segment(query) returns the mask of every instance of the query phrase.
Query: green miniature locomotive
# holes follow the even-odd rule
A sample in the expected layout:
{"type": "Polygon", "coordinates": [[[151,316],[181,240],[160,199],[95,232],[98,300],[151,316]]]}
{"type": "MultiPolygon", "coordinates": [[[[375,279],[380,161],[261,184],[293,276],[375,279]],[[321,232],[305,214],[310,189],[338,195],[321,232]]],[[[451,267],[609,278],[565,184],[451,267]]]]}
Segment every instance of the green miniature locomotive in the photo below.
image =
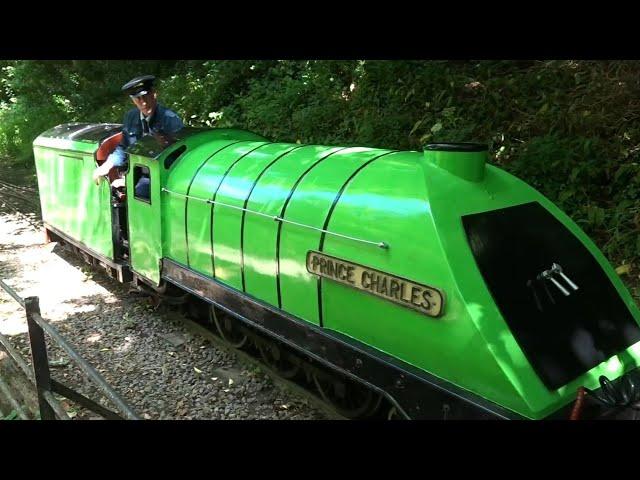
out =
{"type": "Polygon", "coordinates": [[[635,399],[639,393],[630,376],[640,360],[640,316],[635,303],[602,253],[572,220],[531,186],[487,162],[487,147],[476,144],[430,144],[424,152],[274,143],[254,133],[233,129],[185,129],[169,142],[147,136],[130,148],[125,192],[115,194],[107,181],[95,186],[90,179],[94,168],[116,147],[119,124],[65,124],[47,131],[33,141],[44,223],[50,238],[71,242],[122,281],[132,280],[158,290],[171,283],[231,314],[235,321],[246,324],[383,395],[406,418],[441,418],[444,404],[453,418],[549,418],[566,416],[580,386],[597,393],[603,376],[635,399]],[[150,197],[138,197],[133,188],[142,174],[150,179],[150,197]]]}

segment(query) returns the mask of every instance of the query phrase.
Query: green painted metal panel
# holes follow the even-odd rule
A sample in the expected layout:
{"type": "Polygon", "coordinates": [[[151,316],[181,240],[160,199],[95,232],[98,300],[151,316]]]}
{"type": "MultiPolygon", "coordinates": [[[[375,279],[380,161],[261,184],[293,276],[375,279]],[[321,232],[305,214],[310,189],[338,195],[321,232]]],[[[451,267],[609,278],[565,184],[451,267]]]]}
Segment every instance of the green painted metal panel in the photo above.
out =
{"type": "MultiPolygon", "coordinates": [[[[339,151],[329,156],[308,173],[298,185],[286,209],[284,219],[322,229],[328,213],[339,191],[350,176],[359,168],[380,155],[388,154],[389,150],[383,150],[355,147],[339,151]]],[[[279,263],[280,271],[279,279],[281,292],[282,308],[288,312],[314,324],[319,324],[316,277],[306,271],[306,255],[309,250],[317,250],[321,235],[318,231],[290,224],[284,223],[281,230],[279,263]]]]}
{"type": "Polygon", "coordinates": [[[161,202],[159,165],[156,160],[136,155],[130,155],[128,172],[126,179],[129,240],[129,259],[132,270],[136,273],[148,279],[158,286],[160,280],[160,271],[159,264],[162,254],[162,237],[161,202]],[[135,198],[135,185],[133,172],[137,166],[148,168],[150,181],[150,200],[135,198]]]}
{"type": "Polygon", "coordinates": [[[92,174],[95,167],[94,152],[97,148],[97,144],[79,144],[79,142],[65,143],[67,150],[38,146],[34,143],[34,155],[44,221],[67,234],[101,255],[113,259],[110,195],[109,185],[103,182],[97,187],[92,180],[92,174]],[[80,145],[78,152],[71,149],[80,145]]]}
{"type": "MultiPolygon", "coordinates": [[[[186,265],[188,265],[185,229],[185,212],[186,198],[176,195],[167,194],[163,197],[162,214],[164,219],[163,232],[163,250],[166,256],[186,265]]],[[[192,150],[172,168],[165,185],[168,190],[186,195],[198,169],[207,159],[224,149],[232,147],[235,141],[225,139],[215,141],[199,146],[192,150]]]]}
{"type": "Polygon", "coordinates": [[[66,139],[52,138],[40,136],[34,140],[33,145],[35,147],[47,148],[62,151],[66,151],[76,153],[94,153],[97,147],[97,142],[77,141],[66,139]]]}
{"type": "Polygon", "coordinates": [[[246,292],[274,306],[279,306],[277,285],[278,267],[278,233],[280,224],[272,219],[280,216],[287,200],[301,177],[318,162],[332,153],[339,151],[340,147],[313,146],[309,145],[295,150],[288,154],[266,171],[255,186],[247,204],[247,209],[267,215],[269,217],[246,213],[244,225],[243,260],[246,292]]]}
{"type": "MultiPolygon", "coordinates": [[[[130,153],[129,168],[127,175],[130,257],[132,268],[135,272],[158,284],[160,280],[159,261],[164,256],[188,264],[185,228],[185,216],[186,198],[180,195],[187,195],[195,175],[210,157],[243,141],[263,138],[252,133],[233,129],[219,129],[200,132],[187,137],[165,149],[155,158],[130,153]],[[151,176],[151,203],[136,198],[134,194],[134,169],[136,164],[148,166],[151,176]],[[171,165],[164,163],[168,156],[185,146],[183,154],[171,165]],[[163,188],[179,194],[163,193],[163,188]]],[[[142,153],[146,151],[142,140],[137,145],[142,153]]]]}
{"type": "Polygon", "coordinates": [[[78,238],[90,248],[108,258],[113,259],[114,254],[113,249],[111,199],[110,185],[103,181],[97,186],[93,182],[92,174],[96,166],[93,155],[89,156],[84,155],[79,180],[79,194],[77,200],[77,230],[79,234],[78,238]]]}
{"type": "Polygon", "coordinates": [[[56,218],[58,210],[52,202],[55,185],[55,172],[57,164],[54,159],[56,152],[53,150],[42,148],[34,147],[34,156],[41,209],[43,220],[52,224],[57,223],[56,218]]]}
{"type": "MultiPolygon", "coordinates": [[[[186,243],[188,239],[188,260],[184,262],[193,269],[210,276],[214,276],[213,271],[211,240],[212,214],[213,204],[190,199],[187,203],[187,226],[188,236],[185,240],[184,248],[186,252],[186,243]]],[[[244,142],[231,145],[209,158],[195,177],[188,195],[202,199],[213,200],[216,193],[230,168],[250,152],[267,144],[267,142],[244,142]]]]}
{"type": "MultiPolygon", "coordinates": [[[[161,184],[165,187],[173,172],[179,170],[178,165],[182,163],[184,159],[190,156],[201,147],[208,149],[216,145],[224,145],[226,141],[229,144],[244,141],[267,141],[264,137],[251,132],[242,130],[229,128],[211,129],[199,129],[188,127],[179,132],[183,137],[170,146],[162,150],[157,154],[157,158],[162,167],[160,170],[161,174],[161,184]],[[179,157],[168,166],[164,164],[165,160],[177,150],[184,152],[179,157]]],[[[149,145],[147,150],[158,150],[157,143],[155,146],[149,145]]],[[[144,155],[145,148],[143,146],[137,154],[144,155]]]]}
{"type": "MultiPolygon", "coordinates": [[[[241,243],[242,211],[222,205],[214,205],[213,222],[214,265],[216,278],[239,290],[243,290],[241,243]]],[[[245,203],[258,178],[271,164],[296,147],[294,144],[268,144],[255,150],[243,158],[232,167],[223,181],[216,196],[216,201],[236,207],[244,208],[245,203]]]]}
{"type": "MultiPolygon", "coordinates": [[[[444,311],[442,317],[432,317],[365,292],[325,279],[320,278],[324,326],[360,340],[420,368],[508,407],[522,411],[526,405],[506,376],[500,370],[468,313],[447,261],[439,233],[432,219],[422,154],[406,152],[388,155],[375,161],[356,175],[345,189],[332,214],[327,228],[353,236],[388,244],[387,249],[326,235],[322,250],[327,254],[442,290],[445,294],[444,311]]],[[[450,178],[449,183],[458,181],[450,178]]]]}
{"type": "MultiPolygon", "coordinates": [[[[239,156],[249,150],[255,141],[263,142],[264,138],[250,132],[234,129],[216,129],[205,131],[173,145],[160,155],[158,159],[161,175],[161,186],[179,195],[162,194],[162,209],[163,227],[162,243],[164,255],[186,265],[189,263],[187,251],[187,239],[185,233],[185,206],[188,202],[181,195],[186,195],[192,184],[198,184],[195,179],[199,169],[209,168],[203,165],[214,155],[229,150],[232,159],[235,151],[239,156]],[[186,150],[180,158],[167,169],[164,164],[165,158],[177,149],[185,146],[186,150]]],[[[223,156],[216,156],[217,161],[225,162],[228,158],[223,156]]],[[[194,216],[195,221],[201,223],[200,217],[194,216]]],[[[208,190],[209,186],[204,186],[203,190],[208,190]]],[[[197,264],[202,265],[198,259],[197,264]]],[[[215,167],[215,163],[210,164],[215,167]]]]}

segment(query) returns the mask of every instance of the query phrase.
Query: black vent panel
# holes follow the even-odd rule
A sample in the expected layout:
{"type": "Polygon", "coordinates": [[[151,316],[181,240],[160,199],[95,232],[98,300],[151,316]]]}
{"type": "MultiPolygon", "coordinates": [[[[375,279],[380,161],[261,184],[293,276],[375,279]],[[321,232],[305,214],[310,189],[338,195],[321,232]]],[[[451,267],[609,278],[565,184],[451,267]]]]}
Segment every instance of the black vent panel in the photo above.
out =
{"type": "Polygon", "coordinates": [[[549,389],[557,389],[614,355],[640,340],[640,328],[600,265],[576,236],[540,204],[536,202],[462,217],[468,241],[480,270],[497,306],[535,371],[549,389]]]}

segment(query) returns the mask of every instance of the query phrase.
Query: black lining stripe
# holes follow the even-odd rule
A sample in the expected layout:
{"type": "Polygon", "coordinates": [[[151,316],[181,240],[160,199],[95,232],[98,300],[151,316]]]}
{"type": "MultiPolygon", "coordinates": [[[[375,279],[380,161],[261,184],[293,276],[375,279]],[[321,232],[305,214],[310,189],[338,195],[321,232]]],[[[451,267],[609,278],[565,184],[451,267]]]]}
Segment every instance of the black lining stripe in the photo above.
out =
{"type": "MultiPolygon", "coordinates": [[[[215,201],[219,189],[230,171],[239,161],[260,148],[266,145],[274,144],[271,142],[266,142],[251,150],[243,154],[230,165],[225,172],[222,177],[212,196],[211,201],[215,201]]],[[[210,223],[210,238],[211,254],[212,272],[212,276],[215,278],[214,242],[214,209],[215,205],[214,203],[211,204],[210,223]]]]}
{"type": "MultiPolygon", "coordinates": [[[[249,199],[259,180],[268,169],[279,160],[294,151],[306,146],[308,145],[299,145],[292,148],[281,154],[268,164],[256,178],[244,202],[243,208],[247,208],[249,199]]],[[[242,286],[243,292],[246,292],[246,287],[244,269],[244,227],[246,214],[246,210],[242,211],[240,246],[241,250],[241,270],[242,286]]]]}
{"type": "MultiPolygon", "coordinates": [[[[333,212],[344,191],[354,177],[362,170],[374,161],[384,156],[397,152],[397,150],[392,150],[375,157],[366,162],[353,172],[351,176],[345,182],[335,198],[328,213],[322,228],[323,230],[327,229],[333,212]]],[[[319,327],[323,327],[322,300],[322,277],[317,278],[318,308],[319,327]]],[[[322,252],[326,233],[322,232],[319,245],[319,251],[322,252]]]]}
{"type": "MultiPolygon", "coordinates": [[[[198,168],[190,181],[189,185],[187,189],[186,194],[188,196],[192,185],[199,172],[208,161],[218,153],[226,148],[246,140],[242,140],[240,141],[232,142],[220,148],[206,158],[198,168]]],[[[190,266],[189,252],[188,231],[188,203],[189,199],[187,196],[185,199],[185,235],[186,257],[187,265],[190,266]]]]}
{"type": "MultiPolygon", "coordinates": [[[[304,171],[293,186],[287,198],[284,203],[279,216],[281,218],[285,218],[286,209],[299,184],[312,169],[324,160],[334,154],[349,148],[351,147],[342,147],[327,154],[319,159],[304,171]]],[[[277,288],[278,308],[282,308],[280,274],[280,241],[283,222],[278,222],[276,245],[276,276],[277,288]]]]}

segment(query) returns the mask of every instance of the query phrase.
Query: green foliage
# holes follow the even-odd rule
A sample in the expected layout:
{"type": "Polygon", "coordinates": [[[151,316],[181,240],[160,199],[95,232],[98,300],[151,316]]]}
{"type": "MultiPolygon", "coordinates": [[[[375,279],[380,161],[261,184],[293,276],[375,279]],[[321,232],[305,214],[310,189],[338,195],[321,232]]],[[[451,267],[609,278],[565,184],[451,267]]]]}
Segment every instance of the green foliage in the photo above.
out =
{"type": "Polygon", "coordinates": [[[18,420],[18,413],[16,410],[12,410],[8,415],[2,418],[0,418],[0,420],[18,420]]]}
{"type": "Polygon", "coordinates": [[[161,101],[177,111],[190,126],[244,127],[275,140],[306,143],[373,146],[386,148],[419,150],[430,141],[478,141],[490,143],[493,162],[533,185],[573,217],[615,262],[637,263],[640,258],[640,122],[640,63],[631,61],[386,61],[339,60],[335,61],[207,61],[203,60],[138,62],[102,60],[98,61],[0,61],[0,157],[27,164],[31,162],[31,142],[41,132],[57,124],[72,121],[100,121],[119,122],[131,103],[120,93],[120,86],[133,76],[147,72],[158,75],[161,101]]]}
{"type": "Polygon", "coordinates": [[[123,101],[120,86],[133,76],[148,72],[161,76],[170,74],[176,61],[157,61],[129,62],[102,60],[98,61],[13,61],[0,64],[0,141],[0,156],[19,164],[32,164],[32,142],[39,134],[57,124],[75,121],[90,122],[94,121],[119,122],[128,107],[123,101]]]}

